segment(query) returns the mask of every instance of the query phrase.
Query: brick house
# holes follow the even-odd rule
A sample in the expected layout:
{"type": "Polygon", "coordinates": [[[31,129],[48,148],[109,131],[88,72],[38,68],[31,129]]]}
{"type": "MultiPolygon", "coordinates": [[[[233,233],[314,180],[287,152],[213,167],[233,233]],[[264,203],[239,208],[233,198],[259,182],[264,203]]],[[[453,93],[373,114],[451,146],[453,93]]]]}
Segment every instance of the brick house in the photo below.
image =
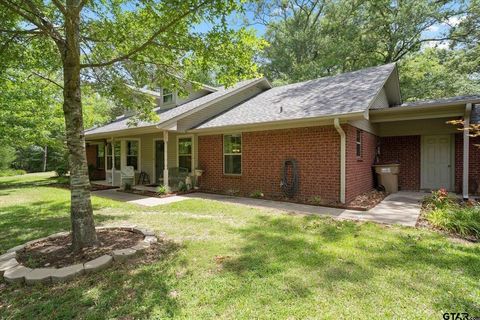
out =
{"type": "Polygon", "coordinates": [[[464,119],[466,123],[477,118],[475,103],[480,103],[480,96],[466,96],[402,104],[397,69],[395,63],[328,77],[273,88],[266,78],[243,81],[229,88],[216,88],[205,86],[190,90],[189,96],[181,97],[174,92],[163,90],[157,92],[142,90],[157,99],[158,106],[154,111],[160,116],[157,123],[141,122],[129,127],[129,116],[123,115],[107,125],[86,130],[88,163],[95,171],[95,177],[113,185],[120,185],[120,171],[127,166],[134,167],[137,179],[142,171],[147,178],[135,183],[163,184],[175,188],[177,181],[172,178],[182,172],[195,179],[199,168],[203,171],[198,180],[199,189],[204,191],[245,195],[258,191],[271,198],[287,196],[299,201],[308,201],[315,198],[332,203],[348,203],[357,196],[374,188],[376,183],[371,165],[378,163],[400,163],[399,186],[401,190],[437,189],[442,187],[464,194],[477,193],[480,188],[480,151],[473,145],[480,142],[446,122],[453,119],[464,119]],[[292,181],[295,172],[295,187],[287,191],[281,180],[292,181]]]}

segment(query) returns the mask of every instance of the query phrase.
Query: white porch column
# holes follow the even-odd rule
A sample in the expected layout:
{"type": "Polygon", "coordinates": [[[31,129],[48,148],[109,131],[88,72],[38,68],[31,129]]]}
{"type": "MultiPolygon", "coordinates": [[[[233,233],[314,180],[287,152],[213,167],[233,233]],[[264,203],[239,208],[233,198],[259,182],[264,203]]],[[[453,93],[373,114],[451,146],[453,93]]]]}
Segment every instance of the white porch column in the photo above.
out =
{"type": "Polygon", "coordinates": [[[163,175],[164,185],[168,190],[169,186],[168,179],[169,179],[168,166],[168,131],[164,131],[163,133],[164,149],[164,168],[163,175]]]}
{"type": "Polygon", "coordinates": [[[112,163],[111,176],[112,174],[111,181],[111,185],[114,186],[115,172],[115,151],[114,144],[115,142],[113,137],[112,136],[111,143],[111,147],[112,163]]]}
{"type": "Polygon", "coordinates": [[[464,199],[468,199],[469,195],[469,141],[470,133],[468,129],[470,125],[470,116],[472,107],[472,103],[466,104],[464,119],[463,142],[463,174],[462,178],[463,182],[462,187],[462,194],[464,199]]]}

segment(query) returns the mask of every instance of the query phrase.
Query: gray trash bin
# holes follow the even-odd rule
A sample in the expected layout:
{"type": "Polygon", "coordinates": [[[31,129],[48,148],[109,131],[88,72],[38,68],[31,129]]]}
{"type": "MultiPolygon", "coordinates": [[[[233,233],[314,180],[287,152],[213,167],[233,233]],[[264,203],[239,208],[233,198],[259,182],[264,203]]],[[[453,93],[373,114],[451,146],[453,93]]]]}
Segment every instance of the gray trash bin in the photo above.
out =
{"type": "Polygon", "coordinates": [[[393,164],[388,164],[374,165],[375,171],[377,175],[378,179],[378,183],[384,187],[387,193],[393,193],[398,192],[398,177],[399,169],[400,165],[395,163],[393,164]]]}

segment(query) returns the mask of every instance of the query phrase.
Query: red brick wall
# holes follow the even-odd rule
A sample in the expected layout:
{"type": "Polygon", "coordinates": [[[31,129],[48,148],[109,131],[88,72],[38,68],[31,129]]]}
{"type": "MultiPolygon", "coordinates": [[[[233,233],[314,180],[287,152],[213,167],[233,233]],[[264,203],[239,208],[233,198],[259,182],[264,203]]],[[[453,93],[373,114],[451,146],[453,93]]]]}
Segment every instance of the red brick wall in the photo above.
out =
{"type": "MultiPolygon", "coordinates": [[[[87,163],[88,165],[92,165],[97,166],[97,145],[87,145],[86,148],[87,163]]],[[[97,169],[93,172],[92,176],[92,180],[104,180],[105,178],[105,171],[101,169],[97,169]]]]}
{"type": "Polygon", "coordinates": [[[364,131],[361,131],[362,139],[362,156],[357,159],[356,150],[356,136],[357,128],[350,126],[346,126],[345,129],[347,138],[346,145],[346,201],[347,203],[351,201],[357,196],[363,193],[370,191],[374,188],[374,177],[372,169],[375,160],[377,141],[377,137],[374,135],[364,131]]]}
{"type": "Polygon", "coordinates": [[[87,161],[88,165],[92,165],[96,166],[97,164],[97,145],[87,145],[86,147],[86,151],[87,161]]]}
{"type": "Polygon", "coordinates": [[[421,137],[417,135],[415,136],[408,136],[386,137],[380,138],[380,162],[384,163],[391,162],[396,162],[400,163],[399,184],[400,190],[420,190],[421,147],[421,137]]]}
{"type": "Polygon", "coordinates": [[[206,191],[217,192],[234,191],[241,195],[247,195],[254,191],[261,191],[266,195],[272,197],[281,197],[280,181],[282,176],[282,161],[288,159],[294,159],[298,161],[299,177],[299,191],[295,199],[302,201],[306,201],[313,196],[319,196],[324,200],[331,202],[339,201],[339,186],[340,136],[333,126],[325,126],[321,127],[314,127],[251,132],[242,133],[242,173],[240,177],[223,175],[223,156],[222,135],[198,136],[198,152],[199,168],[206,170],[200,179],[201,188],[206,191]]]}
{"type": "MultiPolygon", "coordinates": [[[[474,194],[480,194],[480,148],[474,145],[480,144],[480,137],[470,138],[469,155],[469,193],[474,194]]],[[[455,191],[461,194],[462,190],[463,164],[463,134],[456,134],[455,137],[455,191]]]]}

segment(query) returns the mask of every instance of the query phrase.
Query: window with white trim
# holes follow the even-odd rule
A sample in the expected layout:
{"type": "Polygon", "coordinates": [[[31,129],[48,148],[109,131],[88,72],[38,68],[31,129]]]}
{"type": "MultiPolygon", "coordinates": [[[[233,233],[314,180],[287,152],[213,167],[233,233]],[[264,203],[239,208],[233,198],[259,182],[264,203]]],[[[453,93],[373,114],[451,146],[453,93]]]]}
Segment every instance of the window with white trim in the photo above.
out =
{"type": "Polygon", "coordinates": [[[138,170],[138,166],[139,148],[139,142],[136,140],[127,140],[126,143],[126,165],[129,166],[133,166],[134,170],[138,170]]]}
{"type": "Polygon", "coordinates": [[[163,89],[162,92],[162,98],[163,104],[173,103],[174,99],[173,91],[167,89],[163,89]]]}
{"type": "Polygon", "coordinates": [[[242,172],[242,134],[230,134],[228,135],[224,135],[223,139],[224,161],[224,174],[229,174],[240,175],[242,172]]]}
{"type": "Polygon", "coordinates": [[[362,156],[362,131],[359,129],[357,129],[356,132],[356,156],[357,158],[361,158],[362,156]]]}
{"type": "Polygon", "coordinates": [[[97,155],[96,164],[96,168],[101,170],[105,170],[105,147],[104,143],[100,143],[96,146],[97,148],[97,155]]]}
{"type": "Polygon", "coordinates": [[[192,144],[192,138],[190,137],[186,137],[184,138],[179,138],[178,141],[178,166],[182,168],[188,169],[189,174],[192,170],[192,149],[193,151],[192,144]]]}

